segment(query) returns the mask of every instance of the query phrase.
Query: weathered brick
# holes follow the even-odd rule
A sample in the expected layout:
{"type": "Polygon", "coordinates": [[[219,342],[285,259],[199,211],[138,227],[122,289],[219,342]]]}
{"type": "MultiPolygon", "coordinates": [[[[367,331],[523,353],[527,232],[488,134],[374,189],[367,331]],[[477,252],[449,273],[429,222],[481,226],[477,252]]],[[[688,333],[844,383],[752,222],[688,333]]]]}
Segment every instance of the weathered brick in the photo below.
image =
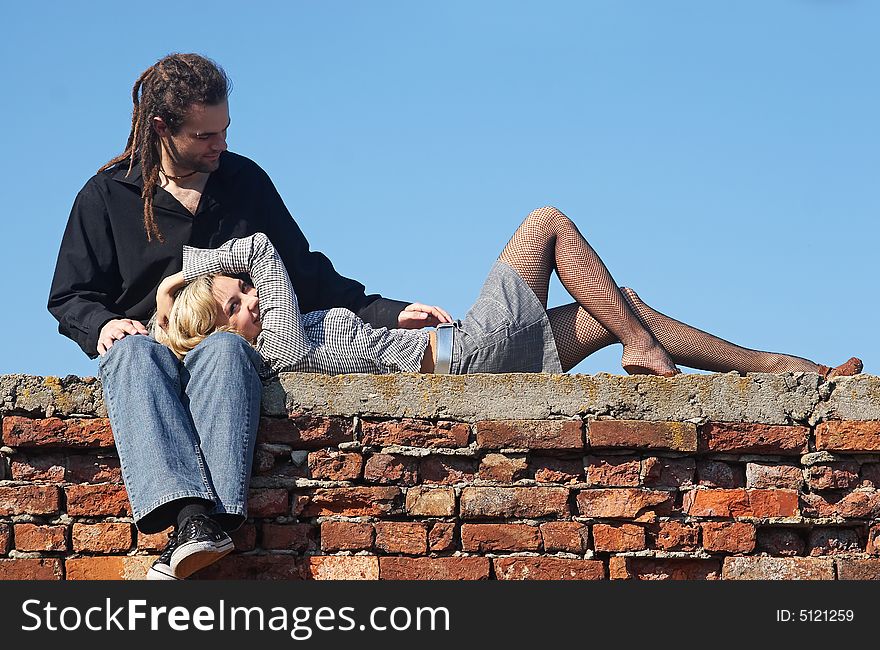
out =
{"type": "Polygon", "coordinates": [[[143,580],[156,556],[90,556],[78,558],[69,558],[64,561],[66,580],[143,580]]]}
{"type": "Polygon", "coordinates": [[[483,480],[494,481],[508,483],[517,481],[528,476],[528,463],[525,456],[509,456],[497,453],[488,453],[481,460],[478,472],[478,477],[483,480]]]}
{"type": "Polygon", "coordinates": [[[229,533],[237,552],[245,552],[254,550],[256,547],[256,526],[251,522],[245,522],[236,530],[229,533]]]}
{"type": "Polygon", "coordinates": [[[2,438],[5,445],[18,448],[33,447],[112,447],[114,443],[109,420],[105,418],[80,418],[62,419],[53,417],[38,419],[7,415],[2,420],[2,438]]]}
{"type": "Polygon", "coordinates": [[[421,522],[394,522],[384,521],[375,523],[375,540],[374,544],[376,549],[388,553],[397,553],[415,555],[424,555],[427,550],[427,525],[421,522]]]}
{"type": "Polygon", "coordinates": [[[371,455],[366,461],[364,469],[364,481],[382,484],[398,484],[404,486],[415,485],[418,481],[418,458],[380,453],[371,455]]]}
{"type": "Polygon", "coordinates": [[[629,420],[594,420],[588,423],[588,445],[593,448],[600,447],[621,447],[659,449],[664,449],[687,452],[697,452],[697,429],[694,424],[686,422],[629,420]]]}
{"type": "Polygon", "coordinates": [[[837,580],[880,580],[880,559],[837,558],[835,561],[837,569],[837,580]]]}
{"type": "Polygon", "coordinates": [[[646,537],[644,527],[632,524],[604,524],[598,523],[593,525],[593,547],[598,552],[620,552],[641,550],[646,547],[646,537]]]}
{"type": "Polygon", "coordinates": [[[253,555],[231,554],[201,570],[195,573],[190,579],[205,580],[294,580],[303,578],[303,567],[299,558],[295,556],[279,554],[262,555],[253,555]]]}
{"type": "Polygon", "coordinates": [[[248,513],[250,517],[259,518],[282,516],[289,514],[290,508],[289,494],[286,489],[274,488],[268,488],[264,489],[250,489],[248,496],[248,513]]]}
{"type": "Polygon", "coordinates": [[[490,562],[488,558],[480,557],[467,557],[413,558],[392,556],[379,558],[379,577],[383,580],[483,580],[489,579],[490,571],[490,562]]]}
{"type": "Polygon", "coordinates": [[[136,541],[138,550],[153,551],[160,551],[164,549],[169,540],[169,536],[173,531],[174,527],[169,527],[162,531],[157,533],[148,534],[138,531],[136,541]]]}
{"type": "Polygon", "coordinates": [[[641,522],[652,521],[659,515],[667,515],[671,513],[673,502],[673,495],[668,492],[633,488],[618,488],[614,489],[590,489],[580,490],[576,497],[578,512],[581,516],[600,518],[618,518],[633,519],[641,522]]]}
{"type": "Polygon", "coordinates": [[[761,553],[766,553],[772,556],[799,556],[805,553],[805,542],[801,531],[797,529],[772,527],[760,527],[757,532],[756,541],[756,550],[761,553]]]}
{"type": "Polygon", "coordinates": [[[497,580],[601,580],[605,578],[604,564],[598,560],[588,560],[547,557],[499,557],[492,560],[497,580]]]}
{"type": "Polygon", "coordinates": [[[26,523],[14,524],[14,531],[15,547],[17,551],[31,552],[50,551],[61,552],[69,550],[66,537],[67,527],[62,525],[37,525],[26,523]]]}
{"type": "Polygon", "coordinates": [[[614,579],[657,580],[716,580],[721,578],[721,565],[720,560],[708,559],[627,557],[615,556],[609,558],[609,578],[614,579]]]}
{"type": "Polygon", "coordinates": [[[802,426],[731,422],[712,422],[702,426],[700,432],[700,451],[774,454],[783,455],[797,455],[807,451],[808,428],[802,426]]]}
{"type": "Polygon", "coordinates": [[[539,527],[545,552],[551,553],[561,551],[581,554],[589,548],[588,527],[584,524],[572,521],[560,521],[558,522],[543,522],[539,527]]]}
{"type": "Polygon", "coordinates": [[[303,567],[304,578],[315,580],[379,580],[379,558],[375,556],[312,556],[305,559],[303,567]]]}
{"type": "Polygon", "coordinates": [[[880,463],[866,463],[861,465],[860,474],[861,484],[866,487],[871,487],[880,489],[880,463]]]}
{"type": "Polygon", "coordinates": [[[0,580],[62,580],[62,569],[61,560],[57,558],[23,559],[0,559],[0,580]]]}
{"type": "Polygon", "coordinates": [[[441,552],[454,550],[455,523],[451,522],[438,522],[433,523],[428,534],[428,547],[430,552],[441,552]]]}
{"type": "Polygon", "coordinates": [[[764,518],[798,516],[798,492],[791,490],[705,489],[694,489],[683,494],[683,510],[688,516],[705,517],[741,517],[764,518]]]}
{"type": "Polygon", "coordinates": [[[291,550],[301,552],[312,551],[318,549],[318,527],[307,523],[289,524],[279,524],[263,523],[261,528],[262,534],[262,548],[270,550],[291,550]]]}
{"type": "Polygon", "coordinates": [[[294,415],[289,418],[261,418],[257,440],[261,442],[288,444],[297,449],[319,449],[325,447],[333,447],[345,442],[350,442],[354,440],[353,422],[350,418],[334,417],[323,417],[308,415],[294,415]]]}
{"type": "Polygon", "coordinates": [[[468,424],[443,421],[435,422],[413,419],[409,419],[382,421],[373,421],[365,419],[361,422],[362,440],[363,444],[380,446],[397,445],[434,448],[438,447],[451,448],[467,447],[471,428],[468,424]]]}
{"type": "Polygon", "coordinates": [[[834,563],[832,559],[816,558],[785,558],[745,556],[725,557],[723,564],[723,579],[730,580],[834,580],[834,563]]]}
{"type": "Polygon", "coordinates": [[[553,516],[566,517],[570,514],[568,503],[569,490],[565,488],[547,487],[466,487],[461,492],[460,505],[461,519],[470,519],[488,517],[497,518],[520,517],[536,517],[553,516]]]}
{"type": "Polygon", "coordinates": [[[110,484],[102,484],[98,485],[72,485],[64,488],[66,496],[68,514],[76,516],[93,516],[97,515],[118,516],[127,516],[131,514],[128,498],[124,487],[110,484]]]}
{"type": "Polygon", "coordinates": [[[58,512],[60,507],[59,488],[55,486],[38,485],[0,487],[0,516],[5,516],[23,514],[54,514],[58,512]]]}
{"type": "Polygon", "coordinates": [[[455,515],[455,491],[451,488],[428,488],[417,486],[408,489],[406,493],[405,508],[408,515],[415,516],[431,516],[442,517],[455,515]]]}
{"type": "Polygon", "coordinates": [[[880,490],[870,490],[860,489],[846,493],[841,496],[833,493],[820,494],[814,493],[802,495],[802,508],[805,516],[857,518],[862,519],[872,519],[880,517],[880,490]]]}
{"type": "Polygon", "coordinates": [[[66,476],[66,457],[60,453],[35,455],[16,454],[11,458],[10,467],[11,478],[18,481],[47,482],[60,483],[64,481],[66,476]]]}
{"type": "Polygon", "coordinates": [[[112,553],[117,552],[126,552],[131,548],[132,542],[131,524],[125,523],[110,523],[83,524],[77,523],[73,524],[71,534],[73,549],[78,552],[112,553]]]}
{"type": "Polygon", "coordinates": [[[816,426],[816,450],[823,450],[845,452],[852,451],[856,452],[875,451],[880,451],[880,421],[875,420],[871,421],[828,421],[820,423],[816,426]]]}
{"type": "Polygon", "coordinates": [[[321,523],[320,528],[321,549],[326,552],[371,550],[373,542],[373,525],[369,523],[342,521],[332,521],[328,520],[321,523]]]}
{"type": "Polygon", "coordinates": [[[67,463],[66,480],[73,483],[109,483],[122,484],[123,480],[120,465],[118,458],[91,454],[76,454],[67,457],[67,463]]]}
{"type": "Polygon", "coordinates": [[[744,488],[746,484],[745,472],[743,466],[724,462],[708,460],[698,460],[696,465],[697,479],[699,485],[707,487],[718,488],[744,488]]]}
{"type": "Polygon", "coordinates": [[[673,520],[656,523],[649,527],[648,531],[652,546],[662,550],[671,551],[693,551],[699,547],[699,527],[673,520]]]}
{"type": "Polygon", "coordinates": [[[779,464],[746,463],[746,487],[757,489],[784,488],[798,490],[802,488],[804,480],[802,469],[798,466],[779,464]]]}
{"type": "Polygon", "coordinates": [[[680,458],[676,459],[649,457],[642,462],[641,475],[641,481],[644,486],[662,488],[676,488],[693,483],[695,468],[695,462],[693,458],[680,458]]]}
{"type": "Polygon", "coordinates": [[[858,532],[851,528],[818,527],[809,531],[808,546],[810,556],[821,556],[845,553],[860,553],[863,549],[858,532]]]}
{"type": "Polygon", "coordinates": [[[592,486],[608,487],[623,486],[636,487],[640,485],[641,478],[641,460],[634,456],[612,456],[608,457],[598,456],[587,456],[584,461],[587,483],[592,486]]]}
{"type": "Polygon", "coordinates": [[[754,550],[756,543],[756,527],[750,523],[738,522],[705,522],[701,524],[702,530],[703,547],[710,552],[737,553],[749,553],[754,550]]]}
{"type": "Polygon", "coordinates": [[[573,483],[581,481],[584,475],[583,458],[571,459],[551,457],[535,457],[529,462],[529,466],[534,475],[535,481],[547,483],[573,483]]]}
{"type": "Polygon", "coordinates": [[[809,467],[807,471],[807,483],[811,490],[832,490],[853,488],[859,486],[859,464],[853,460],[828,463],[816,464],[809,467]]]}
{"type": "Polygon", "coordinates": [[[476,470],[476,460],[453,456],[443,456],[431,455],[421,459],[419,466],[419,474],[423,484],[450,484],[473,481],[476,470]]]}
{"type": "Polygon", "coordinates": [[[310,501],[303,509],[302,513],[305,517],[334,515],[353,516],[378,516],[385,515],[400,507],[402,496],[401,490],[395,487],[346,487],[338,488],[315,489],[311,496],[310,501]]]}
{"type": "Polygon", "coordinates": [[[308,454],[308,465],[311,478],[318,480],[327,480],[336,481],[357,480],[360,476],[363,465],[362,456],[358,453],[349,453],[330,450],[319,450],[308,454]]]}
{"type": "Polygon", "coordinates": [[[528,449],[580,449],[584,448],[583,423],[579,420],[492,420],[476,422],[476,439],[478,448],[485,449],[517,448],[528,449]]]}
{"type": "Polygon", "coordinates": [[[9,542],[11,537],[10,532],[10,526],[4,523],[0,523],[0,555],[5,555],[9,548],[9,542]]]}
{"type": "Polygon", "coordinates": [[[461,529],[462,551],[483,553],[497,551],[539,551],[541,546],[541,535],[538,527],[524,524],[462,524],[461,529]]]}
{"type": "Polygon", "coordinates": [[[868,534],[868,540],[866,546],[866,553],[873,555],[880,555],[880,525],[874,525],[870,527],[868,534]]]}

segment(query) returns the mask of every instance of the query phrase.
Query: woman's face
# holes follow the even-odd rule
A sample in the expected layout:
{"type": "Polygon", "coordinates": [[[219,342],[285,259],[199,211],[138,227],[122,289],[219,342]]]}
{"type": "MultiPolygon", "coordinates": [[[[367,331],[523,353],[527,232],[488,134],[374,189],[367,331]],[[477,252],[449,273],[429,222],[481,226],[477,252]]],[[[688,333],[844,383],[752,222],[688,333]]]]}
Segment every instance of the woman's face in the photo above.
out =
{"type": "Polygon", "coordinates": [[[245,281],[235,278],[224,276],[216,276],[213,282],[213,294],[218,306],[218,326],[229,325],[251,342],[255,341],[262,330],[259,301],[256,289],[245,281]]]}

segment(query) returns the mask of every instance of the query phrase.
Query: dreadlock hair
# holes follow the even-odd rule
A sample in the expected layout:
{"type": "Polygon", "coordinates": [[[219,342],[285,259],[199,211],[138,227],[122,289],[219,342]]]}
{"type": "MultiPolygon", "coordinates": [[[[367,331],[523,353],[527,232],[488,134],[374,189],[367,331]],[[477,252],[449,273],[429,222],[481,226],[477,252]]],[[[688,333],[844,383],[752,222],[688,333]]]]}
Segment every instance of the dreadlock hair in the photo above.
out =
{"type": "Polygon", "coordinates": [[[152,119],[159,116],[169,127],[171,133],[177,133],[193,104],[216,105],[225,100],[231,89],[231,82],[221,67],[211,60],[197,54],[185,54],[173,53],[163,58],[142,73],[132,88],[133,109],[131,131],[124,151],[101,167],[98,171],[103,171],[123,161],[128,160],[128,176],[131,172],[136,158],[140,160],[143,178],[144,224],[148,242],[155,236],[161,242],[165,241],[155,222],[153,211],[153,193],[158,182],[161,157],[159,138],[153,128],[152,119]]]}

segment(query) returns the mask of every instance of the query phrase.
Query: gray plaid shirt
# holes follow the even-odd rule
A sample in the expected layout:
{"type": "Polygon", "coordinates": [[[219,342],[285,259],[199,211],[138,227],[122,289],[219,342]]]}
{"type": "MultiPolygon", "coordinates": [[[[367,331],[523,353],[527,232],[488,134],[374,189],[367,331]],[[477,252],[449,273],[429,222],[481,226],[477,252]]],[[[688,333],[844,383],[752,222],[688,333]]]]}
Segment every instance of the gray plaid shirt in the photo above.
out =
{"type": "Polygon", "coordinates": [[[338,308],[301,314],[286,268],[267,236],[261,232],[248,237],[228,241],[216,249],[183,248],[183,272],[186,283],[205,273],[229,274],[248,273],[259,295],[262,330],[254,346],[265,362],[264,377],[283,371],[315,372],[324,374],[418,372],[429,340],[428,331],[383,328],[375,329],[347,309],[338,308]]]}

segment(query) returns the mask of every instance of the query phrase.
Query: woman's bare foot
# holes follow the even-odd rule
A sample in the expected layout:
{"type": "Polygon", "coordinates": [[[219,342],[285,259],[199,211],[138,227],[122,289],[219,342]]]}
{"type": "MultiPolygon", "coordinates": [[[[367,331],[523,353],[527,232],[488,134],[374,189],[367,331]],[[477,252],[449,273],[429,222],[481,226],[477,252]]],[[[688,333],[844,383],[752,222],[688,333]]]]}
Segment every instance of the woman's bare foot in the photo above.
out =
{"type": "Polygon", "coordinates": [[[681,373],[665,349],[655,340],[643,346],[633,344],[625,345],[621,362],[624,370],[629,374],[643,374],[670,377],[681,373]]]}
{"type": "Polygon", "coordinates": [[[863,370],[863,362],[855,356],[845,362],[833,368],[819,364],[818,371],[821,376],[826,379],[832,379],[836,377],[857,375],[863,370]]]}

